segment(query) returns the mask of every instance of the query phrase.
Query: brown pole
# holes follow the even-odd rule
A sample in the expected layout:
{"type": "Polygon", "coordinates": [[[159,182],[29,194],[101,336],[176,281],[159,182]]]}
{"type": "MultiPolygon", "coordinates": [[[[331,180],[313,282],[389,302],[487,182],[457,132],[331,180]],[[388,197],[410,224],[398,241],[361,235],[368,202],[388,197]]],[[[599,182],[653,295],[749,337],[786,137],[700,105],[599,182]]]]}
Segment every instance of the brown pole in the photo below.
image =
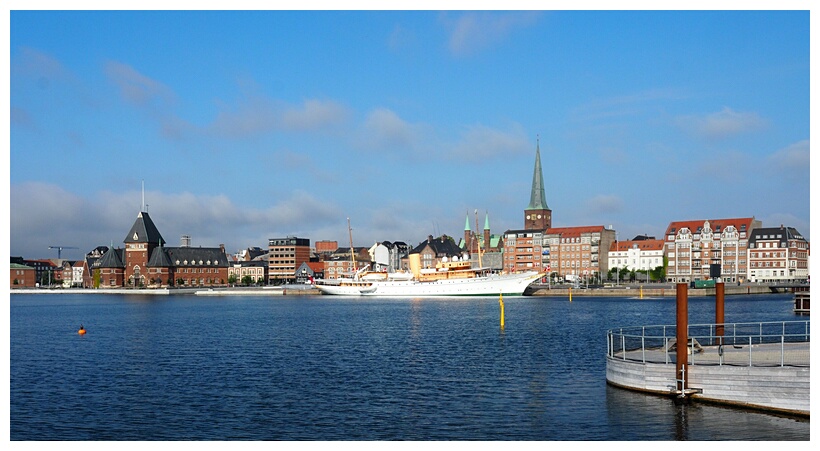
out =
{"type": "Polygon", "coordinates": [[[678,390],[682,391],[688,388],[688,375],[685,373],[688,362],[688,287],[686,283],[678,283],[676,286],[676,350],[676,380],[684,379],[684,384],[678,383],[678,390]]]}
{"type": "Polygon", "coordinates": [[[724,327],[725,320],[724,317],[724,304],[725,288],[723,282],[718,282],[715,284],[716,292],[716,312],[715,321],[716,325],[715,334],[718,338],[718,345],[723,345],[724,327]]]}

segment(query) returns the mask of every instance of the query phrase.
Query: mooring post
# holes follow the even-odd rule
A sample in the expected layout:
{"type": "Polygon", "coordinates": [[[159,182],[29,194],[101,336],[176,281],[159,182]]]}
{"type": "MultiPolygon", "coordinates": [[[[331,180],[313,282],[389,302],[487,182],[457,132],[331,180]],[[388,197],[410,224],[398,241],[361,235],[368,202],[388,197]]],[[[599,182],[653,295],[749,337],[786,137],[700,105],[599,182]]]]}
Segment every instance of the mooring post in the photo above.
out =
{"type": "Polygon", "coordinates": [[[677,388],[682,394],[688,387],[688,380],[685,373],[688,362],[688,287],[686,283],[678,283],[676,287],[676,371],[677,388]]]}
{"type": "Polygon", "coordinates": [[[716,302],[715,324],[716,322],[715,334],[717,337],[717,345],[723,345],[724,327],[725,320],[724,317],[724,304],[725,288],[723,282],[718,282],[715,284],[716,302]]]}

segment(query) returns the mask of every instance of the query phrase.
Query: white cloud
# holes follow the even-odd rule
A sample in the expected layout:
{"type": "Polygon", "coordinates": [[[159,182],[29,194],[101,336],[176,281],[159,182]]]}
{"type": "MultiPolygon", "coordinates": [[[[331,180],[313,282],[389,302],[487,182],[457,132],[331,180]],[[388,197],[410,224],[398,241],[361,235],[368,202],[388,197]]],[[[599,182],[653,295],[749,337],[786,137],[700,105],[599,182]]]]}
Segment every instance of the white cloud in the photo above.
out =
{"type": "Polygon", "coordinates": [[[22,47],[12,66],[12,70],[25,77],[29,77],[37,80],[39,86],[42,88],[47,84],[54,80],[73,79],[74,77],[68,69],[57,59],[47,54],[33,48],[27,47],[22,47]]]}
{"type": "Polygon", "coordinates": [[[291,131],[315,130],[341,123],[345,120],[348,114],[347,109],[340,104],[332,101],[306,100],[302,105],[285,109],[281,114],[281,124],[283,129],[291,131]]]}
{"type": "Polygon", "coordinates": [[[207,127],[220,135],[238,138],[278,131],[291,132],[320,131],[336,126],[345,122],[349,114],[347,108],[336,102],[311,99],[305,101],[300,105],[291,105],[272,99],[260,94],[253,93],[245,96],[236,106],[223,105],[216,119],[207,127]]]}
{"type": "Polygon", "coordinates": [[[768,125],[768,121],[753,112],[737,112],[725,106],[721,111],[704,115],[697,115],[681,116],[676,119],[677,125],[684,130],[694,134],[703,139],[711,140],[724,139],[733,136],[756,131],[763,129],[768,125]]]}
{"type": "Polygon", "coordinates": [[[778,150],[768,157],[769,165],[787,171],[795,171],[799,173],[803,173],[808,174],[810,162],[810,140],[803,140],[778,150]]]}
{"type": "Polygon", "coordinates": [[[500,156],[509,154],[533,151],[533,144],[519,124],[514,124],[508,132],[481,125],[470,126],[466,128],[459,142],[446,152],[449,157],[462,161],[469,161],[482,163],[500,156]]]}
{"type": "Polygon", "coordinates": [[[452,54],[462,56],[472,54],[503,41],[515,30],[530,26],[538,19],[538,13],[526,12],[498,13],[484,12],[470,12],[461,15],[453,21],[446,16],[441,16],[450,34],[448,43],[448,47],[452,54]]]}
{"type": "Polygon", "coordinates": [[[150,78],[139,72],[129,65],[115,61],[108,61],[105,65],[104,71],[111,81],[117,85],[124,99],[130,103],[140,106],[156,105],[157,106],[170,104],[175,101],[175,96],[172,90],[162,83],[150,78]]]}
{"type": "Polygon", "coordinates": [[[623,199],[615,195],[599,195],[587,200],[586,202],[588,210],[594,213],[609,214],[622,213],[625,204],[623,199]]]}
{"type": "Polygon", "coordinates": [[[410,123],[402,119],[394,112],[386,108],[377,108],[368,114],[362,126],[362,135],[359,140],[362,147],[372,149],[387,150],[399,148],[405,149],[414,146],[419,142],[424,126],[410,123]]]}

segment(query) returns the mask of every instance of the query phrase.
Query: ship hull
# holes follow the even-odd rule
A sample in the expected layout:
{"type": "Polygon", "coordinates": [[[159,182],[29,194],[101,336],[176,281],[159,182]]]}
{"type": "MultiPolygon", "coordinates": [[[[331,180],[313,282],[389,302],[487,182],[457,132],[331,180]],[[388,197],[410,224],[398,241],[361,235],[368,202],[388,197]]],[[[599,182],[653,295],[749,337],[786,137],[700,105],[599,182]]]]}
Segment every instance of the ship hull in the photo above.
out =
{"type": "Polygon", "coordinates": [[[502,275],[493,275],[459,279],[447,279],[428,282],[410,281],[375,281],[369,284],[351,285],[333,285],[317,284],[314,286],[324,294],[342,296],[410,297],[488,296],[496,296],[500,294],[511,296],[522,295],[524,291],[540,274],[536,272],[502,275]]]}

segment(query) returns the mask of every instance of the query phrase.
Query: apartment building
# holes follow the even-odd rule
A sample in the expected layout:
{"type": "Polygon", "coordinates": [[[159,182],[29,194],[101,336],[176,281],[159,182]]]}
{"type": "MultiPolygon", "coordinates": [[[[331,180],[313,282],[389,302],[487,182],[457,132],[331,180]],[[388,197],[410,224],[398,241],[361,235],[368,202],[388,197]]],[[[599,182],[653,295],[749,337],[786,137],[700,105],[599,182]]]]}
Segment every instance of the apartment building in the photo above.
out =
{"type": "Polygon", "coordinates": [[[509,230],[504,233],[503,271],[509,273],[528,271],[532,270],[546,272],[550,271],[548,257],[548,250],[546,255],[543,254],[542,247],[544,234],[543,230],[522,229],[520,230],[509,230]],[[544,257],[548,258],[544,266],[544,257]]]}
{"type": "Polygon", "coordinates": [[[294,283],[297,269],[302,263],[310,261],[311,248],[309,239],[290,236],[291,237],[269,239],[268,284],[277,283],[294,283]]]}
{"type": "Polygon", "coordinates": [[[626,241],[615,241],[611,246],[608,253],[608,265],[610,269],[615,268],[626,271],[651,271],[663,265],[663,258],[665,246],[663,240],[654,239],[653,237],[639,237],[626,241]]]}
{"type": "Polygon", "coordinates": [[[600,278],[607,273],[609,269],[608,252],[616,237],[616,232],[601,225],[596,226],[587,226],[552,228],[545,231],[542,241],[542,266],[545,268],[550,267],[549,272],[564,278],[578,278],[585,280],[600,278]]]}
{"type": "Polygon", "coordinates": [[[670,223],[664,235],[668,264],[666,272],[668,282],[681,283],[709,279],[711,264],[721,264],[721,277],[724,282],[742,282],[747,280],[749,267],[747,253],[752,232],[761,227],[761,222],[752,218],[733,218],[729,219],[677,221],[670,223]]]}
{"type": "Polygon", "coordinates": [[[749,281],[773,283],[782,282],[802,282],[808,279],[808,265],[809,243],[795,228],[780,226],[781,227],[763,228],[758,228],[752,231],[748,249],[749,272],[748,277],[749,281]]]}

